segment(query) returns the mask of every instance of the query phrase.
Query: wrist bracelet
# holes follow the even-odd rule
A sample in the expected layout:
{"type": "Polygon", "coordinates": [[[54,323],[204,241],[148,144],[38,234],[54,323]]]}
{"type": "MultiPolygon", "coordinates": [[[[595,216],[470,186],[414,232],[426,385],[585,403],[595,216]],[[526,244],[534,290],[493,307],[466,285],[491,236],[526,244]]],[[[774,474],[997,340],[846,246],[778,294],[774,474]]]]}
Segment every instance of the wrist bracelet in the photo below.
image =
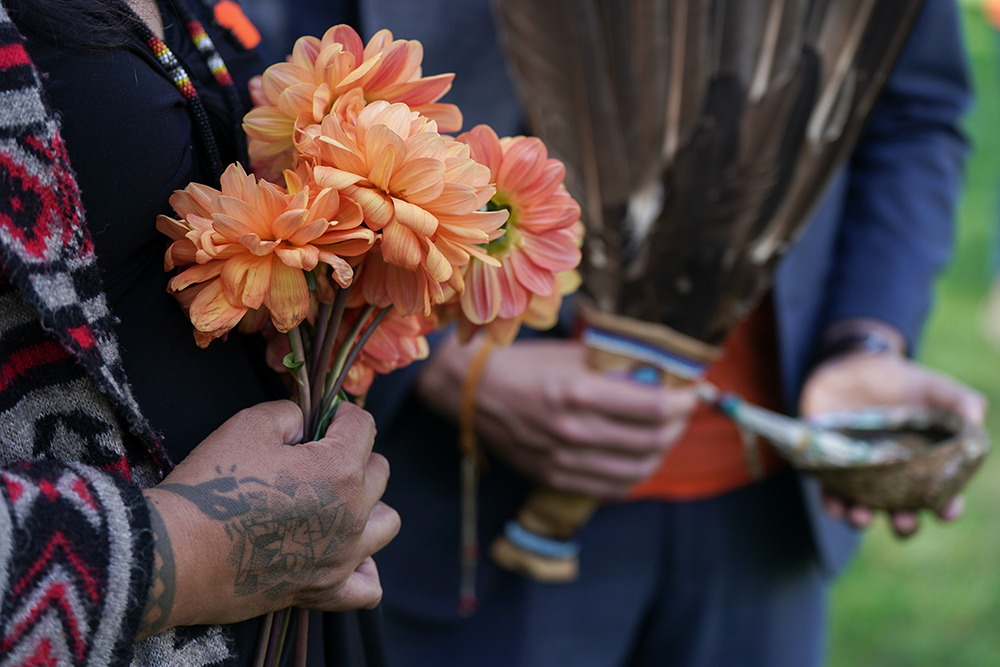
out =
{"type": "Polygon", "coordinates": [[[815,366],[832,359],[850,353],[858,353],[868,355],[873,355],[888,352],[900,354],[900,352],[895,344],[889,337],[877,330],[869,330],[861,332],[856,332],[840,337],[829,343],[822,346],[816,358],[815,366]]]}

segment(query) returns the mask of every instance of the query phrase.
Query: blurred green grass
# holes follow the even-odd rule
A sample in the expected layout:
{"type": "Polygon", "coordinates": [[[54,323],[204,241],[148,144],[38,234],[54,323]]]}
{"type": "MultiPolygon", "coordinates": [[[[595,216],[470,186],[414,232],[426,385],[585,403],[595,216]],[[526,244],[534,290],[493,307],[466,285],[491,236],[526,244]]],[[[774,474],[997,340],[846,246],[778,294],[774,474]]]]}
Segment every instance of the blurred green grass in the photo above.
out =
{"type": "MultiPolygon", "coordinates": [[[[829,659],[829,667],[1000,667],[1000,453],[994,452],[967,490],[967,515],[953,526],[927,520],[918,537],[905,543],[895,539],[882,521],[871,530],[860,553],[834,591],[829,659]]],[[[1000,437],[1000,353],[986,341],[981,322],[982,303],[990,283],[989,260],[1000,223],[997,210],[1000,188],[1000,38],[982,16],[975,2],[964,2],[964,26],[974,73],[976,104],[965,125],[973,146],[960,212],[955,260],[939,281],[935,308],[927,330],[920,358],[928,364],[957,376],[985,393],[994,408],[987,425],[994,438],[1000,437]]]]}

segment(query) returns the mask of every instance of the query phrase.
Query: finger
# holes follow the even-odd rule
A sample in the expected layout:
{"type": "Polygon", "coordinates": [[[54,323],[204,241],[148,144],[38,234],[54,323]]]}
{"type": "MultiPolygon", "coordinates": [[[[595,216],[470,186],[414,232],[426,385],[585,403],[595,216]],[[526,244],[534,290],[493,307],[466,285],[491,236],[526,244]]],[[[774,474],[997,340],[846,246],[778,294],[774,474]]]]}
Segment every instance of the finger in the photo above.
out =
{"type": "Polygon", "coordinates": [[[906,538],[911,536],[917,532],[919,528],[919,517],[916,512],[903,510],[894,512],[890,514],[890,521],[894,531],[899,537],[906,538]]]}
{"type": "Polygon", "coordinates": [[[847,517],[849,522],[857,528],[867,528],[872,522],[874,518],[874,514],[871,509],[863,506],[856,505],[850,507],[847,511],[847,517]]]}
{"type": "Polygon", "coordinates": [[[959,519],[964,514],[965,508],[965,501],[964,496],[961,495],[954,498],[942,511],[938,513],[939,518],[944,521],[954,521],[959,519]]]}
{"type": "Polygon", "coordinates": [[[822,502],[824,509],[829,516],[836,520],[841,520],[845,518],[847,510],[846,504],[842,498],[829,493],[824,490],[822,497],[822,502]]]}
{"type": "Polygon", "coordinates": [[[390,466],[388,460],[380,454],[374,452],[370,455],[366,465],[365,478],[365,510],[373,509],[384,493],[390,476],[390,466]]]}
{"type": "Polygon", "coordinates": [[[953,411],[974,426],[981,426],[984,422],[987,405],[985,397],[977,391],[942,376],[932,375],[923,385],[922,400],[928,405],[953,411]]]}
{"type": "MultiPolygon", "coordinates": [[[[302,441],[303,435],[303,428],[302,411],[294,402],[287,400],[280,400],[260,404],[243,412],[253,415],[263,415],[269,420],[279,439],[284,445],[293,445],[302,441]]],[[[251,438],[255,440],[259,439],[261,425],[253,418],[242,423],[243,427],[253,431],[251,438]]]]}
{"type": "Polygon", "coordinates": [[[333,608],[328,611],[343,611],[357,609],[372,609],[378,605],[382,597],[382,589],[376,564],[372,558],[368,556],[351,574],[336,595],[336,601],[333,608]]]}
{"type": "Polygon", "coordinates": [[[602,451],[590,450],[583,450],[575,452],[567,450],[559,450],[553,454],[553,470],[559,472],[582,475],[617,484],[636,484],[655,473],[662,458],[658,453],[641,458],[626,458],[602,451]]]}
{"type": "Polygon", "coordinates": [[[550,471],[543,481],[548,485],[557,490],[580,494],[598,499],[620,499],[625,497],[635,484],[611,481],[605,479],[578,473],[566,473],[559,471],[550,471]]]}
{"type": "Polygon", "coordinates": [[[610,418],[649,424],[660,424],[671,419],[687,418],[699,404],[694,387],[676,388],[655,387],[594,374],[574,383],[565,391],[565,403],[567,407],[581,411],[594,412],[610,418]]]}
{"type": "Polygon", "coordinates": [[[373,448],[376,431],[374,420],[371,414],[352,403],[344,402],[339,407],[327,429],[324,440],[332,440],[340,444],[353,447],[361,443],[362,447],[359,451],[368,459],[373,448]]]}
{"type": "Polygon", "coordinates": [[[672,419],[660,424],[642,426],[632,422],[624,422],[612,420],[600,415],[589,413],[574,413],[552,420],[548,427],[558,443],[567,447],[605,450],[618,456],[643,458],[651,454],[662,454],[682,436],[688,423],[686,418],[672,419]]]}
{"type": "Polygon", "coordinates": [[[372,509],[363,533],[358,543],[359,554],[368,557],[372,556],[386,546],[398,533],[401,527],[401,520],[396,510],[382,502],[377,502],[372,509]]]}

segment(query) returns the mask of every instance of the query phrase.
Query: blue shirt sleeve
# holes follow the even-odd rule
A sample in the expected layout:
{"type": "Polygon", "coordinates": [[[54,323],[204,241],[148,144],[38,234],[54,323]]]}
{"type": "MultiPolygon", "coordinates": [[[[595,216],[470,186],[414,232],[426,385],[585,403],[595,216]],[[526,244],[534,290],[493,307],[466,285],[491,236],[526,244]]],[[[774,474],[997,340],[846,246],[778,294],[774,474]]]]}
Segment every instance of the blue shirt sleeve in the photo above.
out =
{"type": "Polygon", "coordinates": [[[961,188],[968,144],[960,129],[960,121],[970,102],[970,83],[956,4],[950,0],[928,0],[852,155],[848,169],[843,211],[829,282],[824,326],[839,320],[861,317],[875,318],[899,328],[913,350],[930,307],[934,277],[951,256],[955,208],[961,188]]]}

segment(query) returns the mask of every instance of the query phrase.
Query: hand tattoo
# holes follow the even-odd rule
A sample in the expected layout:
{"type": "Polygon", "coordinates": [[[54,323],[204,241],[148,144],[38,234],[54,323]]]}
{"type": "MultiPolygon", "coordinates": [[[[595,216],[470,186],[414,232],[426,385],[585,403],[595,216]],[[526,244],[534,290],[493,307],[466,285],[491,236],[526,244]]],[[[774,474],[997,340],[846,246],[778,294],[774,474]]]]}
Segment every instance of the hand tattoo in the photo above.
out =
{"type": "Polygon", "coordinates": [[[154,539],[154,562],[148,597],[139,630],[138,636],[143,637],[160,633],[167,627],[167,622],[173,608],[176,585],[176,573],[173,553],[168,533],[161,517],[153,502],[147,500],[154,539]]]}
{"type": "Polygon", "coordinates": [[[259,593],[271,598],[277,598],[309,581],[328,563],[344,541],[344,530],[354,525],[354,519],[329,483],[306,483],[284,472],[273,484],[254,477],[237,477],[234,465],[227,476],[217,467],[218,478],[195,485],[161,483],[157,488],[176,494],[190,501],[207,517],[223,523],[232,545],[228,561],[237,571],[233,592],[237,597],[259,593]]]}

